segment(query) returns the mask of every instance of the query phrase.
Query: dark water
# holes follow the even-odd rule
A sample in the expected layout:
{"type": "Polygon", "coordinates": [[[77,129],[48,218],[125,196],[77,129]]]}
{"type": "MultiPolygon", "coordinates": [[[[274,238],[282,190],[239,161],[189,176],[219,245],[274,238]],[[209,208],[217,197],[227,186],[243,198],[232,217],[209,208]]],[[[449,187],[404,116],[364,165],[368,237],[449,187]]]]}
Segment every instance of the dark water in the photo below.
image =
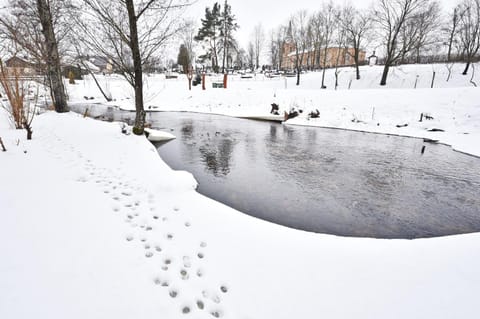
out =
{"type": "Polygon", "coordinates": [[[315,232],[347,236],[386,238],[414,238],[439,236],[480,231],[480,159],[453,151],[447,146],[423,143],[424,140],[338,130],[292,126],[238,119],[220,116],[184,113],[157,113],[148,115],[148,121],[153,123],[154,127],[171,131],[178,139],[158,146],[159,155],[173,168],[192,172],[199,183],[198,192],[253,216],[289,227],[315,232]],[[421,154],[422,145],[426,145],[425,154],[421,154]]]}

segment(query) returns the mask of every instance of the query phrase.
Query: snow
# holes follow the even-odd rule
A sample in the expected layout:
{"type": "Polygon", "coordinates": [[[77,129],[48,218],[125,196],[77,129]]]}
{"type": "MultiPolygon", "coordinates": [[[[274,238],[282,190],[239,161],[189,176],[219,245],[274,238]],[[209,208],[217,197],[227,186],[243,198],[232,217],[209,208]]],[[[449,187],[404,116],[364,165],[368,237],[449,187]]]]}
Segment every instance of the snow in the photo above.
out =
{"type": "MultiPolygon", "coordinates": [[[[358,81],[354,80],[355,72],[353,68],[341,69],[338,90],[334,90],[334,69],[327,70],[326,79],[327,90],[319,90],[322,72],[314,72],[302,74],[300,87],[295,86],[296,78],[269,78],[257,73],[253,79],[243,79],[238,75],[229,76],[227,89],[213,89],[211,83],[221,80],[218,76],[207,76],[207,90],[202,91],[200,85],[189,91],[186,78],[182,77],[176,80],[166,80],[163,75],[147,76],[145,82],[145,92],[146,109],[153,111],[182,111],[220,114],[248,118],[264,118],[270,115],[271,103],[280,104],[280,115],[294,107],[304,111],[302,115],[288,121],[286,125],[300,125],[319,126],[433,139],[452,146],[454,149],[480,157],[480,143],[474,143],[480,136],[480,104],[478,89],[470,83],[471,75],[465,76],[461,75],[464,64],[452,64],[452,73],[447,83],[448,71],[444,63],[434,65],[406,65],[392,68],[386,88],[378,85],[382,70],[381,66],[361,67],[362,80],[358,81]],[[319,109],[321,118],[308,120],[308,113],[319,109]],[[422,113],[432,116],[433,120],[419,121],[422,113]],[[433,71],[436,72],[434,88],[430,89],[433,71]],[[429,132],[428,129],[441,129],[446,132],[429,132]],[[414,89],[415,82],[418,88],[414,89]]],[[[124,80],[117,76],[106,76],[100,80],[116,100],[107,104],[130,110],[134,109],[133,91],[124,80]]],[[[74,100],[82,100],[86,88],[95,101],[106,103],[90,78],[74,86],[69,86],[69,91],[74,100]]],[[[475,75],[474,82],[480,84],[480,76],[475,75]]]]}
{"type": "Polygon", "coordinates": [[[176,138],[174,135],[167,132],[165,132],[149,128],[145,128],[145,132],[147,133],[147,139],[150,141],[155,142],[166,141],[171,140],[176,138]]]}
{"type": "MultiPolygon", "coordinates": [[[[121,124],[100,122],[71,113],[59,114],[48,112],[35,118],[33,140],[25,141],[25,131],[11,130],[0,109],[0,134],[8,151],[0,154],[0,318],[216,318],[252,319],[257,318],[478,318],[477,296],[480,292],[480,233],[411,241],[347,238],[298,231],[255,219],[205,197],[195,191],[197,183],[191,173],[171,170],[161,159],[153,146],[143,137],[121,134],[121,124]]],[[[307,110],[319,107],[321,118],[308,120],[304,116],[288,121],[286,125],[308,125],[331,126],[394,134],[432,137],[469,153],[479,154],[478,135],[479,111],[478,90],[458,81],[444,89],[402,89],[382,88],[333,91],[308,90],[309,81],[318,83],[318,74],[305,74],[306,87],[281,89],[283,80],[230,81],[230,89],[187,90],[185,82],[152,77],[148,79],[149,104],[161,110],[201,111],[236,116],[269,112],[271,103],[275,101],[286,111],[295,101],[307,110]],[[432,121],[417,122],[422,111],[435,117],[432,121]],[[441,128],[447,132],[427,132],[425,128],[441,128]],[[397,124],[407,124],[407,128],[396,128],[397,124]],[[352,123],[352,117],[362,122],[352,123]]],[[[124,81],[114,76],[101,79],[117,100],[110,103],[132,108],[132,100],[124,81]]],[[[97,102],[103,100],[89,80],[68,87],[72,103],[81,102],[84,96],[93,96],[97,102]]]]}

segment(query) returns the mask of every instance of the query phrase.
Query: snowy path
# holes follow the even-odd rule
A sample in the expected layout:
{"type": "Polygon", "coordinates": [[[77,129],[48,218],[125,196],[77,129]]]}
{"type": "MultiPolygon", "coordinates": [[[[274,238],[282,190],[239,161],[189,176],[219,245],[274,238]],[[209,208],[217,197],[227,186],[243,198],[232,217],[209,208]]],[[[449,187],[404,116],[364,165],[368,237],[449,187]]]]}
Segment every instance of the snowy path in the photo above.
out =
{"type": "MultiPolygon", "coordinates": [[[[162,192],[158,197],[147,185],[143,185],[134,174],[130,174],[133,170],[127,156],[129,150],[121,145],[122,139],[138,139],[138,145],[157,156],[154,148],[146,146],[143,137],[117,135],[119,154],[108,154],[100,149],[112,140],[110,136],[104,137],[100,132],[76,134],[68,129],[74,117],[68,118],[54,130],[47,128],[37,129],[38,141],[24,146],[42,167],[25,165],[25,179],[36,174],[36,170],[41,169],[44,181],[34,180],[35,190],[31,191],[42,195],[41,184],[50,179],[48,185],[68,185],[67,189],[53,189],[51,199],[39,197],[22,209],[18,207],[4,207],[2,211],[11,213],[23,210],[27,214],[33,210],[49,219],[48,227],[42,227],[42,220],[38,221],[39,228],[31,225],[39,235],[36,239],[40,255],[44,246],[47,251],[52,247],[58,247],[62,253],[64,266],[73,277],[84,276],[84,271],[103,272],[96,262],[85,269],[85,263],[76,264],[79,258],[78,253],[97,258],[84,250],[83,243],[94,250],[96,245],[102,246],[105,239],[122,253],[134,256],[135,267],[149,269],[133,271],[142,283],[147,277],[151,285],[161,287],[162,294],[174,300],[178,313],[203,312],[206,317],[219,317],[223,314],[222,299],[228,292],[228,285],[211,286],[205,261],[208,257],[208,243],[190,231],[193,227],[190,214],[182,209],[181,201],[175,195],[167,200],[162,192]],[[54,207],[57,201],[54,194],[60,194],[64,206],[57,212],[68,216],[58,216],[54,207]],[[73,229],[78,228],[83,234],[64,232],[65,222],[73,229]],[[92,224],[98,223],[104,227],[114,219],[111,227],[99,229],[92,224]],[[61,181],[51,180],[50,176],[63,176],[61,181]],[[116,238],[116,243],[112,240],[111,235],[116,238]],[[45,236],[51,237],[45,242],[45,236]]],[[[9,302],[13,308],[15,301],[5,297],[0,313],[1,318],[14,318],[26,309],[9,309],[9,302]],[[6,310],[5,316],[1,315],[6,310]]],[[[109,277],[90,280],[89,290],[123,280],[109,277]]],[[[54,284],[50,287],[40,285],[35,287],[52,298],[68,291],[52,291],[54,284]]],[[[2,233],[2,241],[6,243],[22,234],[15,233],[15,226],[2,233]]],[[[6,249],[7,253],[1,260],[18,261],[17,250],[6,249]]],[[[100,262],[109,264],[118,257],[104,250],[100,262]]],[[[3,283],[13,291],[27,288],[8,281],[7,277],[2,276],[3,283]]],[[[45,263],[45,272],[52,271],[59,266],[40,256],[36,256],[45,263]]],[[[76,318],[74,314],[65,309],[58,311],[59,317],[76,318]]],[[[134,309],[141,305],[136,299],[124,304],[134,309]]],[[[190,176],[186,176],[188,188],[193,189],[195,182],[190,176]]],[[[32,264],[31,256],[23,256],[27,259],[20,264],[32,264]]],[[[71,277],[62,279],[71,283],[71,289],[76,289],[71,277]]],[[[115,127],[103,124],[111,134],[115,127]]],[[[9,214],[10,222],[15,223],[15,214],[9,214]]],[[[89,303],[96,304],[86,297],[85,308],[89,303]]],[[[85,318],[85,313],[79,313],[77,318],[85,318]]],[[[40,278],[46,274],[37,269],[40,278]]],[[[125,316],[119,311],[117,318],[125,316]]],[[[177,185],[167,185],[174,190],[177,185]]],[[[106,305],[97,305],[101,310],[106,305]]],[[[18,291],[18,297],[25,292],[18,291]]],[[[117,295],[121,291],[111,291],[117,295]]],[[[153,296],[159,295],[151,291],[153,296]]],[[[39,309],[31,309],[36,313],[39,309]]],[[[112,269],[118,266],[110,265],[112,269]]]]}

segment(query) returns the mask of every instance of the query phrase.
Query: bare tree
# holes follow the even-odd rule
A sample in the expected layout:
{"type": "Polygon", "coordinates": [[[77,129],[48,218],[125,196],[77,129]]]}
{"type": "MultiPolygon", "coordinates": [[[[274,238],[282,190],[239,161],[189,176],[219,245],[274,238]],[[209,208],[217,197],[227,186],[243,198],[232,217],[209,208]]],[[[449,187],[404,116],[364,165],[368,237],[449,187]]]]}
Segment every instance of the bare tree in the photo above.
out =
{"type": "Polygon", "coordinates": [[[379,0],[376,5],[373,12],[373,17],[379,28],[385,50],[385,64],[381,80],[379,85],[386,85],[390,67],[395,63],[398,62],[403,55],[406,48],[405,41],[401,42],[402,30],[404,30],[404,26],[411,21],[412,17],[416,14],[423,8],[428,7],[429,0],[379,0]]]}
{"type": "Polygon", "coordinates": [[[324,40],[323,17],[320,11],[311,16],[309,23],[312,39],[311,38],[312,43],[311,43],[313,51],[312,58],[312,68],[319,68],[321,64],[320,62],[321,58],[321,52],[324,40]]]}
{"type": "Polygon", "coordinates": [[[454,46],[454,42],[456,41],[458,35],[459,19],[460,7],[456,6],[448,17],[449,21],[446,25],[443,30],[448,36],[448,40],[446,43],[448,49],[447,54],[447,62],[451,62],[452,60],[452,51],[454,46]]]}
{"type": "Polygon", "coordinates": [[[10,1],[10,9],[0,16],[0,31],[4,37],[15,43],[15,51],[20,48],[23,53],[33,59],[38,68],[43,68],[47,76],[47,84],[49,85],[55,110],[58,112],[68,112],[67,100],[63,83],[60,61],[62,53],[61,44],[69,29],[66,19],[65,9],[70,7],[70,1],[46,0],[33,0],[13,1],[10,1]]]}
{"type": "Polygon", "coordinates": [[[322,61],[321,67],[323,68],[322,76],[321,89],[326,88],[325,83],[325,74],[327,66],[328,54],[329,48],[335,31],[338,25],[339,20],[338,13],[338,9],[334,5],[332,1],[323,5],[322,10],[318,13],[322,35],[323,52],[322,61]]]}
{"type": "Polygon", "coordinates": [[[271,30],[270,35],[270,46],[269,51],[270,59],[270,63],[273,68],[279,69],[279,54],[280,48],[277,39],[277,34],[276,30],[271,30]]]}
{"type": "Polygon", "coordinates": [[[285,52],[285,46],[287,41],[288,33],[288,29],[285,25],[280,25],[276,30],[272,31],[271,48],[271,57],[272,65],[277,67],[277,69],[281,69],[283,65],[283,61],[285,52]],[[276,57],[272,57],[274,53],[276,53],[276,57]],[[276,61],[276,63],[272,62],[276,61]]]}
{"type": "Polygon", "coordinates": [[[186,48],[188,52],[189,62],[190,65],[193,65],[195,62],[195,40],[194,40],[197,30],[197,28],[193,19],[186,19],[182,28],[181,27],[180,37],[183,44],[186,48]]]}
{"type": "Polygon", "coordinates": [[[401,54],[400,62],[403,64],[408,57],[409,61],[413,61],[416,63],[420,63],[421,51],[434,44],[440,41],[437,36],[440,25],[440,7],[438,1],[431,1],[427,7],[419,9],[418,12],[405,22],[400,32],[401,54]]]}
{"type": "Polygon", "coordinates": [[[300,75],[302,70],[303,62],[305,58],[305,54],[308,48],[308,25],[307,10],[301,10],[296,13],[290,18],[289,23],[289,41],[293,44],[295,51],[295,67],[297,75],[297,79],[296,86],[300,85],[300,75]]]}
{"type": "Polygon", "coordinates": [[[88,50],[102,56],[112,62],[116,70],[121,73],[133,88],[135,93],[135,106],[136,114],[133,132],[138,135],[144,134],[145,117],[143,93],[143,68],[151,64],[155,54],[170,39],[179,32],[182,26],[178,18],[185,6],[189,5],[189,1],[179,0],[155,0],[134,2],[133,0],[108,1],[96,0],[83,0],[83,7],[85,14],[76,18],[76,24],[81,30],[77,33],[88,50]]]}
{"type": "Polygon", "coordinates": [[[351,6],[346,6],[342,12],[341,20],[342,26],[346,34],[346,40],[347,46],[351,46],[353,53],[348,50],[346,51],[354,60],[356,71],[356,79],[360,80],[360,52],[366,43],[368,35],[372,28],[372,18],[369,12],[365,11],[361,11],[350,5],[351,6]]]}
{"type": "Polygon", "coordinates": [[[255,67],[255,55],[256,57],[255,51],[255,47],[253,43],[254,42],[249,42],[248,46],[247,57],[247,63],[251,69],[254,69],[255,67]]]}
{"type": "Polygon", "coordinates": [[[463,75],[467,75],[469,68],[480,48],[480,0],[463,0],[460,5],[460,14],[459,37],[462,47],[466,64],[463,75]]]}
{"type": "Polygon", "coordinates": [[[335,61],[335,90],[337,90],[338,86],[338,77],[340,72],[339,70],[339,66],[340,60],[342,58],[344,62],[348,51],[347,52],[346,45],[347,45],[346,38],[346,31],[344,28],[340,27],[336,30],[336,43],[338,46],[338,48],[335,61]]]}
{"type": "Polygon", "coordinates": [[[252,41],[254,49],[255,59],[255,69],[259,68],[260,62],[260,58],[262,54],[264,49],[265,39],[265,33],[263,27],[261,23],[258,23],[254,28],[252,35],[252,41]]]}

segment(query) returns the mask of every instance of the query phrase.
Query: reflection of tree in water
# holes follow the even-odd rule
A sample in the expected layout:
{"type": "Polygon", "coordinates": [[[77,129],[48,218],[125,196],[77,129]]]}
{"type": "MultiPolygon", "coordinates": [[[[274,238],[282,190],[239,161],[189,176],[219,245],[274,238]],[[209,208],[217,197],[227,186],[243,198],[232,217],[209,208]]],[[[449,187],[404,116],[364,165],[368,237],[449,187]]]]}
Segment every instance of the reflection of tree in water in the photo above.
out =
{"type": "Polygon", "coordinates": [[[202,145],[199,149],[204,163],[205,163],[207,170],[211,171],[215,176],[225,176],[230,173],[231,159],[235,144],[232,140],[228,139],[223,139],[218,143],[206,144],[202,145]]]}
{"type": "Polygon", "coordinates": [[[193,136],[194,128],[193,121],[189,120],[187,120],[182,122],[181,126],[182,140],[188,140],[192,138],[193,136]]]}
{"type": "Polygon", "coordinates": [[[325,172],[334,171],[337,167],[336,159],[323,153],[318,147],[317,136],[315,131],[307,131],[306,134],[304,129],[299,131],[287,126],[281,126],[272,124],[269,131],[265,137],[265,146],[267,163],[273,171],[279,175],[292,180],[301,185],[312,185],[320,182],[317,180],[318,174],[314,171],[321,170],[325,172]]]}

